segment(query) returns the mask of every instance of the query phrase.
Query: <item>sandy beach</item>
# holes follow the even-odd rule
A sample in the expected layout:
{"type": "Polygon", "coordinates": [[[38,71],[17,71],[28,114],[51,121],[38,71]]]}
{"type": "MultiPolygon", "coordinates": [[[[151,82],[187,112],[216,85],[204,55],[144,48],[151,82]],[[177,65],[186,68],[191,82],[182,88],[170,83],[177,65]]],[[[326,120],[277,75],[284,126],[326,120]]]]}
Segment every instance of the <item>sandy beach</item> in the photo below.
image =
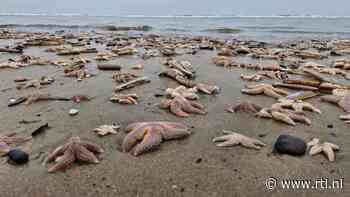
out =
{"type": "MultiPolygon", "coordinates": [[[[350,165],[349,126],[337,118],[344,113],[340,108],[323,102],[317,97],[307,100],[322,111],[322,114],[306,112],[312,122],[310,126],[298,123],[295,127],[267,119],[263,119],[242,113],[228,113],[224,110],[228,105],[247,100],[254,102],[262,106],[269,106],[277,101],[272,98],[260,95],[256,96],[244,95],[240,91],[247,82],[240,79],[240,74],[254,74],[253,70],[238,68],[229,69],[215,65],[212,60],[218,51],[201,50],[194,55],[186,54],[174,57],[178,60],[188,60],[196,71],[196,81],[216,85],[222,89],[218,95],[200,95],[200,100],[208,114],[204,115],[192,115],[188,118],[180,118],[156,106],[164,97],[156,97],[155,93],[163,93],[166,88],[175,88],[179,84],[172,80],[159,77],[158,73],[166,68],[162,63],[166,57],[156,57],[144,60],[137,56],[120,56],[109,62],[121,65],[123,71],[150,78],[151,82],[121,93],[135,93],[140,97],[138,105],[122,105],[110,102],[116,84],[112,79],[112,71],[101,71],[96,68],[97,63],[93,59],[97,54],[84,54],[80,56],[93,60],[85,66],[97,75],[79,82],[74,78],[64,77],[63,67],[50,65],[40,66],[30,66],[19,69],[0,69],[0,111],[0,134],[16,131],[21,136],[28,136],[41,124],[47,122],[50,128],[43,133],[33,138],[29,150],[30,160],[26,165],[16,166],[7,163],[8,157],[0,157],[0,196],[13,197],[23,197],[118,196],[152,197],[163,196],[208,196],[212,197],[241,196],[334,196],[348,196],[350,192],[349,182],[350,176],[350,165]],[[193,134],[182,140],[167,141],[156,150],[136,157],[121,151],[121,144],[125,134],[123,128],[129,124],[135,122],[156,120],[180,122],[190,127],[193,134]],[[66,141],[70,136],[77,136],[101,145],[105,151],[99,164],[73,164],[68,169],[52,173],[47,173],[47,167],[42,164],[47,154],[66,141]],[[336,154],[336,161],[330,163],[323,154],[312,156],[307,154],[298,157],[273,153],[273,145],[280,134],[288,134],[299,137],[307,142],[316,137],[335,143],[341,147],[336,154]],[[266,186],[266,182],[270,177],[278,180],[299,179],[315,180],[327,178],[331,180],[343,179],[344,184],[342,189],[284,189],[280,186],[270,191],[266,186]],[[268,145],[258,151],[237,146],[225,148],[216,147],[212,139],[223,134],[221,130],[231,130],[260,140],[268,145]],[[40,91],[57,96],[69,97],[79,94],[89,95],[93,100],[77,104],[72,102],[60,101],[39,102],[29,105],[7,106],[9,99],[40,91]],[[43,76],[51,76],[55,78],[55,82],[39,90],[34,88],[17,90],[13,81],[18,76],[29,78],[37,78],[43,76]],[[122,127],[117,134],[99,137],[93,131],[98,125],[119,123],[122,127]],[[144,70],[132,70],[131,66],[139,63],[144,63],[144,70]],[[72,108],[79,109],[79,114],[71,117],[67,112],[72,108]],[[41,120],[31,124],[21,124],[20,120],[41,120]]],[[[43,51],[49,47],[28,47],[23,54],[37,56],[47,59],[68,59],[72,56],[61,57],[43,51]]],[[[237,57],[236,61],[249,63],[274,64],[275,60],[254,59],[247,57],[237,57]]],[[[1,62],[17,55],[0,54],[1,62]]],[[[330,57],[317,62],[328,64],[337,58],[330,57]]],[[[104,45],[93,45],[99,50],[104,50],[104,45]]],[[[8,40],[2,40],[1,46],[8,44],[8,40]]],[[[263,83],[272,83],[273,80],[264,79],[263,83]]]]}

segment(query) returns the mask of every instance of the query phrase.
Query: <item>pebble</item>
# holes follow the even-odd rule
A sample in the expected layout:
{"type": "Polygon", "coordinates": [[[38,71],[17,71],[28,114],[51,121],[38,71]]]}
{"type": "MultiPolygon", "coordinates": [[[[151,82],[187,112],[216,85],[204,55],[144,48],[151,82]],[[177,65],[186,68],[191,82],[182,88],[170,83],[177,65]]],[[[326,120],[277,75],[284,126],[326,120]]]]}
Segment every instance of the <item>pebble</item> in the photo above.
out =
{"type": "Polygon", "coordinates": [[[28,162],[29,160],[29,155],[23,151],[19,149],[13,149],[8,152],[8,156],[11,162],[15,163],[16,164],[24,164],[28,162]]]}
{"type": "Polygon", "coordinates": [[[79,110],[75,109],[70,109],[69,111],[69,115],[74,116],[78,114],[79,112],[79,110]]]}
{"type": "Polygon", "coordinates": [[[276,151],[281,154],[298,155],[304,155],[306,151],[307,147],[305,141],[299,138],[293,136],[287,135],[280,135],[277,139],[277,140],[274,146],[275,151],[276,151]]]}

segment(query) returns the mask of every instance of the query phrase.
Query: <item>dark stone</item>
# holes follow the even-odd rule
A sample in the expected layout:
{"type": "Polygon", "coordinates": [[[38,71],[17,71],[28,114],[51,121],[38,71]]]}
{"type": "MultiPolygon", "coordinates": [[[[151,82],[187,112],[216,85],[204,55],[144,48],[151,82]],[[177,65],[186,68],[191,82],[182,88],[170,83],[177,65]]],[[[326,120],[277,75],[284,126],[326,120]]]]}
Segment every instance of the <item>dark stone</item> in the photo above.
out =
{"type": "Polygon", "coordinates": [[[195,163],[201,163],[202,162],[202,158],[197,158],[199,159],[196,159],[195,163]]]}
{"type": "Polygon", "coordinates": [[[305,141],[299,138],[293,136],[287,135],[280,135],[276,141],[275,145],[274,146],[274,151],[275,151],[281,154],[298,155],[304,155],[307,147],[305,141]]]}
{"type": "Polygon", "coordinates": [[[14,149],[9,151],[8,156],[11,162],[13,162],[15,164],[24,164],[28,162],[29,160],[29,155],[21,150],[19,149],[14,149]]]}
{"type": "Polygon", "coordinates": [[[329,128],[333,128],[333,126],[334,125],[330,124],[326,126],[329,128]]]}

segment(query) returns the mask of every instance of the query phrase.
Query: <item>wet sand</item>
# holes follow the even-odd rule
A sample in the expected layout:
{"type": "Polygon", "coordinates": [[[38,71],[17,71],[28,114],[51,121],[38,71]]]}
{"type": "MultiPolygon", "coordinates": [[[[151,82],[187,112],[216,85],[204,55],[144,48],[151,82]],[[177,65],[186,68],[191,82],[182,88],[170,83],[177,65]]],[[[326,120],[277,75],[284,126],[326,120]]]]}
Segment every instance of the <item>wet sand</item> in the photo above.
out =
{"type": "MultiPolygon", "coordinates": [[[[248,99],[264,106],[270,106],[275,100],[264,96],[241,95],[240,90],[246,83],[238,78],[241,73],[254,73],[251,71],[237,68],[230,70],[215,66],[211,61],[214,52],[201,51],[196,55],[184,55],[175,58],[181,60],[189,60],[197,71],[197,81],[218,85],[222,89],[220,94],[216,96],[201,95],[200,102],[205,105],[209,113],[203,116],[195,115],[185,119],[176,117],[168,112],[160,109],[156,105],[163,98],[156,98],[153,94],[164,91],[167,87],[177,87],[176,83],[166,78],[159,78],[157,73],[166,67],[161,63],[164,58],[154,58],[144,61],[145,69],[138,71],[130,70],[131,66],[140,62],[140,58],[132,57],[121,57],[113,61],[123,65],[123,70],[150,77],[151,83],[128,90],[122,93],[136,93],[141,97],[138,105],[128,106],[111,103],[108,98],[113,94],[114,84],[111,77],[113,72],[99,71],[96,77],[77,82],[75,78],[63,78],[63,68],[51,66],[33,66],[16,70],[4,69],[0,71],[0,90],[11,89],[0,93],[0,130],[2,134],[11,131],[18,131],[20,135],[29,135],[40,123],[22,125],[19,120],[43,120],[40,122],[48,122],[51,128],[43,134],[34,138],[30,162],[23,166],[13,166],[7,163],[5,158],[0,158],[0,197],[25,197],[120,196],[160,197],[169,196],[208,196],[212,197],[231,196],[331,196],[349,196],[350,164],[349,127],[337,118],[343,112],[336,107],[320,102],[318,98],[308,100],[321,110],[324,114],[307,113],[312,121],[312,126],[306,126],[302,124],[292,127],[269,120],[261,119],[245,114],[231,114],[224,111],[225,107],[238,101],[248,99]],[[193,134],[184,140],[165,142],[156,151],[136,157],[120,151],[120,145],[125,133],[121,131],[116,135],[97,137],[91,130],[103,124],[119,123],[123,126],[136,121],[152,121],[154,120],[165,120],[181,122],[192,127],[193,134]],[[65,171],[49,174],[46,167],[41,164],[46,154],[64,142],[73,134],[100,144],[105,150],[102,161],[96,165],[83,165],[75,164],[65,171]],[[86,94],[95,98],[89,102],[78,104],[60,101],[35,103],[29,106],[22,105],[7,108],[8,98],[24,95],[37,90],[31,88],[24,90],[16,90],[13,79],[18,76],[38,78],[43,75],[55,75],[56,82],[40,90],[56,96],[72,96],[76,94],[86,94]],[[308,142],[314,136],[337,144],[342,148],[336,155],[336,162],[328,162],[323,155],[295,157],[285,155],[281,156],[272,154],[273,145],[278,136],[287,133],[302,138],[308,142]],[[279,179],[314,179],[322,178],[337,179],[344,178],[344,189],[326,190],[284,190],[280,188],[270,191],[266,189],[265,180],[271,177],[279,179]],[[259,151],[239,147],[223,148],[216,147],[212,142],[212,138],[221,135],[223,129],[232,130],[265,142],[267,146],[259,151]],[[72,117],[67,113],[72,107],[81,110],[77,116],[72,117]]],[[[32,48],[26,50],[26,54],[43,56],[42,49],[32,48]]],[[[56,59],[55,55],[49,57],[46,52],[44,57],[56,59]]],[[[2,54],[1,59],[9,58],[2,54]]]]}

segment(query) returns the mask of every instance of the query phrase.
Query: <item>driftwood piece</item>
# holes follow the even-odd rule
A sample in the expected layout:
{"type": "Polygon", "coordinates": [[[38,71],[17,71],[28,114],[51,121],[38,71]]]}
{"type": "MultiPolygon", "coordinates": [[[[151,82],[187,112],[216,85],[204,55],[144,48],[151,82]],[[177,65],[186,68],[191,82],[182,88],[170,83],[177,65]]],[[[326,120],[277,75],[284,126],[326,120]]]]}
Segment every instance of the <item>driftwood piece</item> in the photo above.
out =
{"type": "Polygon", "coordinates": [[[132,88],[146,83],[150,83],[152,81],[146,77],[141,77],[136,79],[123,84],[119,85],[115,88],[115,92],[119,92],[123,90],[132,88]]]}
{"type": "Polygon", "coordinates": [[[100,64],[96,67],[100,70],[115,70],[120,71],[122,67],[120,65],[114,64],[100,64]]]}

